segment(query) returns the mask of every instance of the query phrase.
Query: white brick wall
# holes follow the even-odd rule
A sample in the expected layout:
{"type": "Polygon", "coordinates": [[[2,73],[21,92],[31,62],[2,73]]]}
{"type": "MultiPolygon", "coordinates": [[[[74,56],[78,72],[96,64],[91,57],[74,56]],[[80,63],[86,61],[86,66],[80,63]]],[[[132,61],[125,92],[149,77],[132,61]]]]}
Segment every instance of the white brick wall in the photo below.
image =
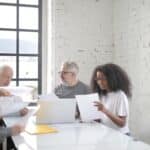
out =
{"type": "Polygon", "coordinates": [[[112,11],[113,13],[112,4],[112,0],[55,0],[53,4],[53,42],[55,54],[55,58],[54,62],[55,66],[53,71],[55,75],[56,79],[55,78],[56,84],[59,82],[57,73],[60,68],[61,62],[68,60],[72,60],[77,62],[80,67],[80,73],[79,75],[81,80],[88,83],[90,79],[93,68],[98,64],[110,61],[112,60],[112,48],[113,50],[112,41],[112,27],[113,29],[112,22],[112,11]]]}
{"type": "Polygon", "coordinates": [[[138,138],[146,142],[150,143],[150,129],[149,131],[150,123],[150,74],[149,76],[150,70],[150,0],[114,0],[114,41],[115,45],[114,52],[114,61],[124,67],[130,76],[133,84],[133,97],[130,103],[130,124],[132,133],[138,138]]]}

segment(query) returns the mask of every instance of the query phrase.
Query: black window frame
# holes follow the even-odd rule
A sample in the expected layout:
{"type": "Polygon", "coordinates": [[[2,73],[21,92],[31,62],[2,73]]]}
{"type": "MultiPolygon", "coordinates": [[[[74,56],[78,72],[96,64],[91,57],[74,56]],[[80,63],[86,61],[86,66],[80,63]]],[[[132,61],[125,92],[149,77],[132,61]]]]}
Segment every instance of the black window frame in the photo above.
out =
{"type": "Polygon", "coordinates": [[[0,28],[0,31],[15,31],[16,33],[16,53],[0,53],[0,56],[16,56],[16,77],[12,79],[12,80],[16,82],[16,86],[19,86],[19,81],[37,81],[37,83],[38,93],[41,94],[42,90],[42,0],[38,0],[38,5],[24,4],[19,4],[19,0],[16,1],[18,2],[14,3],[10,3],[0,2],[0,5],[5,6],[16,6],[16,28],[0,28]],[[38,28],[37,30],[33,29],[20,29],[19,26],[19,7],[27,7],[38,8],[38,28]],[[38,33],[38,53],[36,54],[31,54],[33,53],[27,54],[29,53],[23,54],[19,53],[19,32],[22,32],[20,31],[27,32],[34,32],[38,33]],[[37,57],[38,61],[38,78],[19,78],[19,58],[22,56],[33,57],[37,57]]]}

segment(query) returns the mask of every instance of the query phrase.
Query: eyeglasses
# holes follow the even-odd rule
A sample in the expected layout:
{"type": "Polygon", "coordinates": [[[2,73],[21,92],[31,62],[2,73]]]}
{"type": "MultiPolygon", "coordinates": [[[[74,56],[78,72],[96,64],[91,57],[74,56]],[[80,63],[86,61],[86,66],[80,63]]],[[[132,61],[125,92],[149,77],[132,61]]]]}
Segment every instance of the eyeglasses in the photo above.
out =
{"type": "Polygon", "coordinates": [[[61,71],[57,73],[61,74],[65,74],[64,75],[69,73],[73,73],[74,72],[65,71],[61,71]]]}
{"type": "Polygon", "coordinates": [[[93,79],[96,81],[102,80],[102,81],[106,80],[106,77],[100,77],[98,78],[93,79]]]}

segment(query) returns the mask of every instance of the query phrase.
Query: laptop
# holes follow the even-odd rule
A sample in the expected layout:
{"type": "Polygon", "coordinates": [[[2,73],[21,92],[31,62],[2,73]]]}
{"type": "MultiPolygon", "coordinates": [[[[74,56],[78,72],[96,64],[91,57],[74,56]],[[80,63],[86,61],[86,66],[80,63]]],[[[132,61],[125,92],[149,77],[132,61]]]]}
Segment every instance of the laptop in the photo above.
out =
{"type": "Polygon", "coordinates": [[[62,99],[54,101],[46,100],[39,100],[38,105],[39,103],[40,107],[37,113],[36,119],[36,123],[39,124],[47,124],[64,123],[71,123],[75,122],[76,103],[76,100],[74,99],[62,99]]]}

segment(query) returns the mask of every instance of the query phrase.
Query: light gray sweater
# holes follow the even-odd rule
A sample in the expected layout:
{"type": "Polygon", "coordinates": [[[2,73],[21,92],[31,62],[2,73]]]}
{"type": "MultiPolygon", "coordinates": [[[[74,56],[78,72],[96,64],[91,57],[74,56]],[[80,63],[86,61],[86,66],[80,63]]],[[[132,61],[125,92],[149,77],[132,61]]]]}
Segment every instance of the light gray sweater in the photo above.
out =
{"type": "Polygon", "coordinates": [[[10,136],[11,136],[11,128],[9,127],[10,128],[4,127],[0,127],[0,142],[1,144],[4,140],[6,138],[10,136]]]}
{"type": "MultiPolygon", "coordinates": [[[[11,133],[11,127],[4,127],[0,126],[0,142],[1,144],[4,140],[6,138],[10,136],[12,136],[11,133]]],[[[15,112],[17,113],[13,113],[6,116],[20,116],[20,113],[19,112],[15,112]]]]}

